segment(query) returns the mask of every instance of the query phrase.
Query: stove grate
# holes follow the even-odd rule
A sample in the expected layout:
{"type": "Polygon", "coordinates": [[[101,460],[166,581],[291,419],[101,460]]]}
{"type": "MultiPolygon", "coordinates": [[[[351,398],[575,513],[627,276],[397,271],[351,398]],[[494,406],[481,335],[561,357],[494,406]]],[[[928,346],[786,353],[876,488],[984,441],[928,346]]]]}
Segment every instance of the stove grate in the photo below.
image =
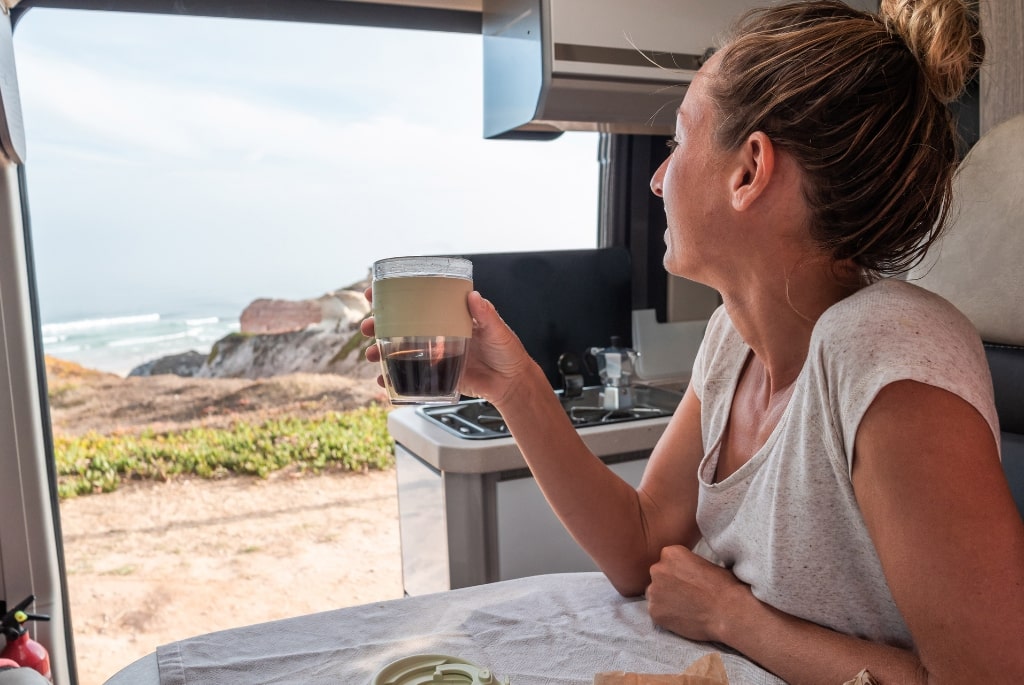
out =
{"type": "MultiPolygon", "coordinates": [[[[582,396],[569,399],[562,399],[562,406],[575,427],[581,428],[668,416],[673,412],[681,397],[681,393],[645,386],[635,386],[634,391],[635,405],[628,409],[610,410],[600,406],[602,387],[585,387],[582,396]]],[[[463,438],[478,439],[508,437],[510,434],[502,416],[490,403],[482,400],[467,400],[453,405],[419,407],[418,412],[428,420],[463,438]]]]}

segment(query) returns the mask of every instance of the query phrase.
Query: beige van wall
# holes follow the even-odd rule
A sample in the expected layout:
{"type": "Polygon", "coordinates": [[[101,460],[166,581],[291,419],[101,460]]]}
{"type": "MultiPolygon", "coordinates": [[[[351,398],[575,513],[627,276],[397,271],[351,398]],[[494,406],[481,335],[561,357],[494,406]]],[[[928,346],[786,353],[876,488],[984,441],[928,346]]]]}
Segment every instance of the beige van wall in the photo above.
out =
{"type": "Polygon", "coordinates": [[[981,0],[980,6],[982,30],[987,42],[986,64],[982,69],[980,79],[980,127],[982,135],[1000,123],[1024,111],[1024,0],[981,0]]]}
{"type": "Polygon", "coordinates": [[[703,320],[708,319],[721,300],[717,292],[711,288],[695,282],[668,274],[667,322],[677,322],[703,320]]]}
{"type": "MultiPolygon", "coordinates": [[[[1024,0],[981,0],[980,7],[982,27],[987,43],[986,63],[981,72],[980,132],[983,134],[1005,120],[1024,112],[1024,0]]],[[[721,300],[715,291],[685,279],[669,276],[667,318],[669,322],[689,321],[707,318],[721,300]]]]}

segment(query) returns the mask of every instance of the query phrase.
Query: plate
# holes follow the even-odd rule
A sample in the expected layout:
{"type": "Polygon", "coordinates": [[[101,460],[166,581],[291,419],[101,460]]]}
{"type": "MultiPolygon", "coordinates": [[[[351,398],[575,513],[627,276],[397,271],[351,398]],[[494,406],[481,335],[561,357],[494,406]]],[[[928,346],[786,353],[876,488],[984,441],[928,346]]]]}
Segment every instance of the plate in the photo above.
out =
{"type": "Polygon", "coordinates": [[[420,685],[444,683],[471,685],[509,685],[509,680],[500,681],[487,669],[460,658],[446,655],[430,654],[407,656],[389,664],[376,673],[370,685],[420,685]]]}

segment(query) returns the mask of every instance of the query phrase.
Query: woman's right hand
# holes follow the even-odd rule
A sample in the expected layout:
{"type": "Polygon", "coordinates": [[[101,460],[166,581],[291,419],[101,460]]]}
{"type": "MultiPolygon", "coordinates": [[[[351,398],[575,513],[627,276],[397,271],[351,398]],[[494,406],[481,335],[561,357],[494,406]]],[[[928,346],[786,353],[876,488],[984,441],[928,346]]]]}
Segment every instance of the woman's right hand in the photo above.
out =
{"type": "MultiPolygon", "coordinates": [[[[375,325],[373,316],[369,316],[360,322],[360,332],[366,337],[371,339],[375,338],[375,325]]],[[[379,364],[380,360],[380,351],[377,342],[366,349],[365,356],[368,363],[379,364]]],[[[364,290],[364,295],[368,301],[372,303],[372,287],[369,287],[364,290]]],[[[382,375],[378,375],[376,379],[378,384],[382,387],[386,387],[382,375]]]]}
{"type": "Polygon", "coordinates": [[[472,291],[468,297],[469,310],[473,320],[473,337],[470,344],[460,391],[464,394],[485,399],[500,408],[504,402],[512,396],[516,387],[526,381],[534,368],[540,374],[540,369],[526,351],[518,337],[501,318],[492,303],[484,298],[478,291],[472,291]]]}
{"type": "MultiPolygon", "coordinates": [[[[515,334],[502,319],[492,304],[476,291],[468,295],[468,306],[473,322],[473,337],[469,346],[464,374],[459,389],[461,394],[482,398],[499,407],[502,403],[513,395],[515,388],[527,378],[531,369],[540,371],[515,334]]],[[[362,334],[370,338],[374,337],[374,317],[369,317],[361,323],[360,329],[362,334]]],[[[367,362],[380,363],[380,351],[376,344],[366,349],[367,362]]],[[[372,292],[369,287],[365,292],[366,298],[372,301],[372,292]]],[[[378,383],[383,385],[383,379],[378,375],[378,383]]]]}

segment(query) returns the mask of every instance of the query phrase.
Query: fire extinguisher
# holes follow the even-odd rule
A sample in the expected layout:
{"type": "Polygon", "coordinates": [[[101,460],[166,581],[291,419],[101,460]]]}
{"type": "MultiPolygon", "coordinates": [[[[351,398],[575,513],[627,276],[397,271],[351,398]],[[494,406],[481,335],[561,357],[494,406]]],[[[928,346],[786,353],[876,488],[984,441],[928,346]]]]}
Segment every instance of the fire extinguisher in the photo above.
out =
{"type": "MultiPolygon", "coordinates": [[[[25,609],[34,602],[35,596],[31,595],[10,610],[5,612],[0,619],[0,630],[6,638],[6,646],[0,654],[0,658],[12,660],[22,667],[32,668],[48,680],[52,679],[49,656],[47,650],[38,642],[32,639],[24,625],[30,620],[49,620],[49,616],[25,613],[25,609]]],[[[4,610],[5,604],[0,601],[0,613],[4,610]]]]}

